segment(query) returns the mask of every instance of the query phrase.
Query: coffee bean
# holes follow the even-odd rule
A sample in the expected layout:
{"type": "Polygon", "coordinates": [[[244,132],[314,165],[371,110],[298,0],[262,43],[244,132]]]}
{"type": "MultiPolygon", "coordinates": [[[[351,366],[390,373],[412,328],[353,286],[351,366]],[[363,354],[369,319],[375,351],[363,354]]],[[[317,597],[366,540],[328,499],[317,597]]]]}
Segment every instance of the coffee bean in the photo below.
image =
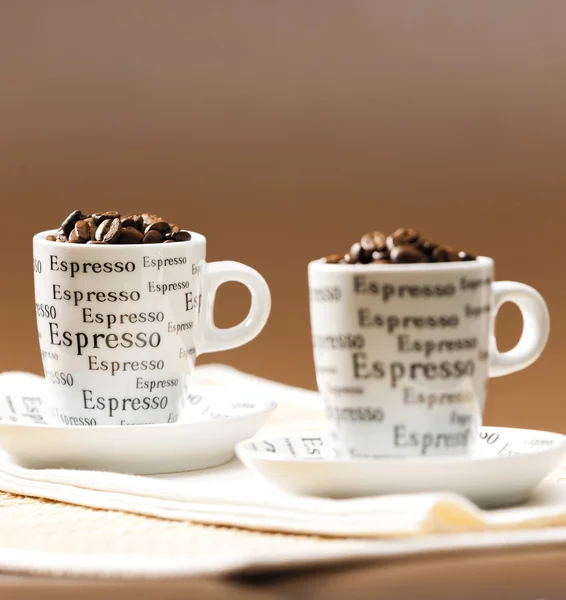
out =
{"type": "Polygon", "coordinates": [[[87,242],[87,246],[88,244],[95,245],[108,245],[107,242],[95,240],[90,240],[87,242]]]}
{"type": "Polygon", "coordinates": [[[52,241],[53,243],[57,239],[55,235],[49,235],[44,238],[48,241],[52,241]]]}
{"type": "Polygon", "coordinates": [[[107,211],[100,216],[105,219],[116,219],[116,218],[120,219],[121,216],[119,212],[115,211],[107,211]]]}
{"type": "Polygon", "coordinates": [[[417,246],[419,250],[428,256],[430,256],[436,247],[438,247],[438,244],[429,240],[425,239],[422,239],[418,241],[417,246]]]}
{"type": "Polygon", "coordinates": [[[72,213],[67,217],[56,235],[50,236],[46,239],[63,243],[84,243],[93,242],[111,244],[161,243],[166,241],[171,242],[182,242],[191,240],[190,232],[166,221],[157,215],[148,213],[139,214],[129,213],[123,216],[118,211],[107,211],[103,213],[94,213],[86,215],[77,210],[72,213]]]}
{"type": "Polygon", "coordinates": [[[119,216],[111,220],[111,224],[107,232],[103,238],[102,241],[112,244],[113,243],[117,243],[121,235],[122,227],[119,216]]]}
{"type": "Polygon", "coordinates": [[[343,255],[337,254],[333,254],[323,258],[323,261],[328,264],[337,264],[343,259],[343,255]]]}
{"type": "Polygon", "coordinates": [[[103,241],[104,237],[110,229],[112,222],[110,219],[104,219],[99,225],[95,233],[95,241],[103,241]]]}
{"type": "Polygon", "coordinates": [[[143,229],[145,230],[149,225],[153,224],[153,223],[161,220],[161,218],[156,215],[153,215],[148,213],[144,213],[141,215],[143,222],[143,229]]]}
{"type": "Polygon", "coordinates": [[[172,239],[176,242],[181,242],[190,241],[191,239],[191,233],[185,230],[178,230],[180,231],[173,232],[172,235],[172,239]]]}
{"type": "Polygon", "coordinates": [[[364,264],[368,264],[371,260],[371,252],[364,250],[359,242],[355,242],[351,247],[349,251],[349,254],[353,262],[358,262],[364,264]]]}
{"type": "Polygon", "coordinates": [[[79,220],[76,224],[73,231],[71,234],[75,233],[79,243],[85,243],[90,240],[90,229],[89,224],[84,220],[79,220]]]}
{"type": "Polygon", "coordinates": [[[370,232],[363,235],[361,239],[361,245],[364,250],[371,252],[375,250],[381,251],[385,249],[386,245],[386,238],[383,233],[378,231],[370,232]]]}
{"type": "Polygon", "coordinates": [[[139,215],[127,215],[129,216],[122,217],[121,221],[122,227],[134,227],[140,231],[143,229],[143,218],[139,215]]]}
{"type": "Polygon", "coordinates": [[[102,216],[102,213],[94,213],[89,216],[94,219],[95,223],[97,226],[100,225],[101,222],[105,220],[105,217],[102,216]]]}
{"type": "Polygon", "coordinates": [[[372,252],[371,258],[372,262],[374,262],[382,260],[389,262],[389,252],[385,251],[378,251],[376,250],[372,252]]]}
{"type": "Polygon", "coordinates": [[[159,232],[162,236],[171,230],[170,223],[160,220],[152,223],[146,227],[144,233],[146,234],[150,231],[154,230],[159,232]]]}
{"type": "Polygon", "coordinates": [[[419,237],[419,233],[415,229],[409,228],[400,228],[387,237],[386,242],[387,246],[391,251],[395,246],[400,246],[412,244],[416,242],[419,237]]]}
{"type": "Polygon", "coordinates": [[[163,242],[164,244],[169,243],[175,243],[175,241],[171,239],[167,239],[163,242]]]}
{"type": "Polygon", "coordinates": [[[138,244],[143,242],[144,236],[138,229],[132,226],[122,226],[122,230],[118,243],[123,244],[138,244]]]}
{"type": "Polygon", "coordinates": [[[92,217],[88,217],[84,219],[84,222],[88,224],[89,232],[89,238],[87,238],[94,241],[95,237],[97,226],[95,219],[92,217]]]}
{"type": "Polygon", "coordinates": [[[401,246],[396,246],[391,250],[390,259],[391,263],[397,264],[408,263],[417,263],[428,262],[427,257],[419,250],[415,246],[409,245],[399,245],[401,246]]]}
{"type": "Polygon", "coordinates": [[[69,215],[63,222],[60,230],[62,234],[68,237],[78,221],[84,218],[84,216],[80,210],[76,210],[69,214],[69,215]]]}
{"type": "Polygon", "coordinates": [[[121,232],[121,224],[119,218],[115,218],[113,219],[105,219],[98,227],[96,231],[95,237],[96,241],[103,241],[107,243],[115,243],[119,239],[121,232]]]}
{"type": "Polygon", "coordinates": [[[353,244],[348,252],[340,260],[340,255],[331,255],[322,260],[328,264],[392,264],[434,262],[472,261],[477,260],[475,256],[463,251],[456,251],[452,246],[441,246],[427,238],[421,237],[419,232],[411,228],[399,228],[387,237],[380,231],[367,232],[361,237],[360,241],[353,244]]]}
{"type": "Polygon", "coordinates": [[[435,248],[431,255],[431,262],[451,262],[458,261],[458,254],[452,247],[448,246],[444,247],[440,246],[435,248]]]}
{"type": "Polygon", "coordinates": [[[81,241],[75,229],[73,229],[70,234],[68,239],[69,243],[85,243],[81,241]]]}
{"type": "Polygon", "coordinates": [[[162,243],[163,241],[163,237],[161,233],[158,232],[160,231],[155,230],[151,230],[147,232],[143,238],[143,242],[141,242],[145,244],[150,243],[162,243]]]}

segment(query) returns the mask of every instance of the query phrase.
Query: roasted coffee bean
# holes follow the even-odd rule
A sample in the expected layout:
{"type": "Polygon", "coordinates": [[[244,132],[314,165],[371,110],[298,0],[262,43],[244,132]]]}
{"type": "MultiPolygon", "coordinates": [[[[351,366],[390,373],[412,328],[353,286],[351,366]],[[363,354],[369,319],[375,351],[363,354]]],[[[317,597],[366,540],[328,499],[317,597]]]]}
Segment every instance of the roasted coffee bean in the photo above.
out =
{"type": "Polygon", "coordinates": [[[87,215],[77,210],[70,214],[56,234],[48,237],[49,241],[56,241],[62,243],[86,243],[91,242],[110,244],[162,243],[166,241],[171,242],[183,242],[192,239],[189,231],[183,230],[178,226],[167,222],[157,215],[148,213],[139,214],[129,213],[123,216],[118,211],[109,211],[87,215]]]}
{"type": "Polygon", "coordinates": [[[57,239],[55,235],[49,235],[44,238],[48,241],[52,241],[53,243],[57,239]]]}
{"type": "Polygon", "coordinates": [[[89,235],[88,239],[93,240],[95,239],[95,237],[97,226],[95,219],[92,217],[88,217],[84,219],[84,221],[88,226],[89,230],[89,235]]]}
{"type": "Polygon", "coordinates": [[[380,251],[385,249],[386,245],[386,238],[383,233],[378,231],[370,232],[363,235],[360,242],[363,249],[367,251],[372,252],[376,250],[380,251]]]}
{"type": "Polygon", "coordinates": [[[128,215],[121,218],[122,227],[133,227],[141,231],[143,227],[143,218],[139,215],[128,215]]]}
{"type": "Polygon", "coordinates": [[[78,221],[84,218],[84,216],[80,210],[76,210],[69,214],[69,215],[63,222],[60,230],[62,234],[68,237],[78,221]]]}
{"type": "Polygon", "coordinates": [[[339,254],[333,254],[323,258],[323,261],[328,264],[338,264],[343,258],[343,256],[339,254]]]}
{"type": "Polygon", "coordinates": [[[415,263],[428,262],[426,255],[425,255],[413,245],[399,245],[401,246],[396,246],[391,250],[390,257],[390,261],[395,264],[408,263],[415,263]]]}
{"type": "Polygon", "coordinates": [[[406,245],[413,244],[419,239],[419,233],[415,229],[409,228],[400,228],[387,237],[386,241],[387,247],[391,250],[397,246],[402,246],[406,245]]]}
{"type": "Polygon", "coordinates": [[[118,243],[123,244],[138,244],[143,242],[144,236],[138,229],[132,226],[122,226],[122,230],[118,243]]]}
{"type": "Polygon", "coordinates": [[[107,242],[95,240],[90,240],[86,243],[88,244],[97,245],[108,245],[107,242]]]}
{"type": "Polygon", "coordinates": [[[96,241],[103,241],[107,243],[113,243],[117,242],[120,236],[121,232],[121,224],[120,219],[117,217],[113,219],[106,219],[98,226],[95,237],[96,241]]]}
{"type": "Polygon", "coordinates": [[[75,229],[73,229],[70,234],[68,239],[69,243],[85,243],[81,241],[75,229]]]}
{"type": "Polygon", "coordinates": [[[111,220],[111,225],[107,232],[103,238],[102,241],[109,243],[117,243],[121,235],[122,227],[119,216],[111,220]]]}
{"type": "Polygon", "coordinates": [[[389,252],[385,251],[380,251],[374,250],[376,251],[373,251],[371,256],[372,262],[380,261],[381,260],[385,260],[389,263],[389,252]]]}
{"type": "Polygon", "coordinates": [[[163,241],[164,245],[166,243],[175,243],[175,241],[171,239],[167,239],[163,241]]]}
{"type": "Polygon", "coordinates": [[[105,220],[105,217],[102,216],[102,213],[95,213],[90,215],[90,217],[94,219],[95,223],[97,226],[100,225],[101,222],[105,220]]]}
{"type": "Polygon", "coordinates": [[[112,222],[110,219],[104,219],[99,225],[95,233],[95,241],[103,241],[104,237],[110,229],[112,222]]]}
{"type": "Polygon", "coordinates": [[[116,219],[116,218],[120,219],[121,217],[120,213],[116,211],[107,211],[101,215],[102,218],[107,219],[116,219]]]}
{"type": "Polygon", "coordinates": [[[163,237],[161,233],[158,232],[160,231],[154,230],[150,230],[144,235],[142,244],[143,242],[144,244],[151,243],[162,243],[163,241],[163,237]]]}
{"type": "Polygon", "coordinates": [[[89,224],[84,220],[79,220],[76,224],[73,231],[71,235],[75,233],[79,243],[85,243],[90,240],[90,229],[89,224]]]}
{"type": "Polygon", "coordinates": [[[359,242],[355,242],[351,247],[348,253],[352,259],[352,262],[358,262],[364,264],[368,264],[371,260],[371,252],[364,250],[359,242]]]}
{"type": "Polygon", "coordinates": [[[173,241],[177,242],[181,242],[190,241],[191,239],[191,233],[185,230],[180,230],[172,233],[172,237],[173,241]]]}
{"type": "Polygon", "coordinates": [[[146,235],[150,231],[154,230],[159,232],[162,236],[171,230],[170,223],[160,220],[154,222],[147,226],[144,232],[146,235]]]}
{"type": "Polygon", "coordinates": [[[149,225],[153,224],[153,223],[161,220],[161,218],[156,215],[153,215],[148,213],[144,213],[141,215],[143,222],[143,229],[145,230],[149,225]]]}
{"type": "Polygon", "coordinates": [[[435,248],[431,255],[431,262],[453,262],[459,260],[458,254],[452,247],[448,246],[444,247],[440,246],[435,248]]]}
{"type": "Polygon", "coordinates": [[[471,261],[477,259],[472,255],[463,251],[458,252],[452,246],[440,246],[435,242],[420,236],[419,232],[411,228],[401,228],[386,236],[379,231],[369,232],[363,235],[359,243],[354,243],[342,259],[335,260],[340,255],[331,255],[332,259],[322,259],[329,264],[389,264],[435,262],[471,261]]]}
{"type": "Polygon", "coordinates": [[[426,239],[422,239],[418,241],[417,246],[419,250],[428,256],[430,256],[434,250],[438,245],[436,243],[426,239]]]}

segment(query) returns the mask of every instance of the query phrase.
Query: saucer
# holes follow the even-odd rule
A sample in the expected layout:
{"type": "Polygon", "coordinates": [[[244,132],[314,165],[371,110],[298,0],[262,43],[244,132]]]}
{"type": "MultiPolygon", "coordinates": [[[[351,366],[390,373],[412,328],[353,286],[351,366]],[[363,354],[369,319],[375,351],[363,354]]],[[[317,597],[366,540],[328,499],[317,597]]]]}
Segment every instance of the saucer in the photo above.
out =
{"type": "Polygon", "coordinates": [[[201,386],[198,390],[202,397],[198,410],[193,410],[190,420],[179,423],[118,426],[70,426],[35,423],[24,420],[0,421],[0,449],[21,466],[40,469],[57,468],[96,470],[135,474],[151,474],[189,471],[217,466],[232,460],[236,443],[253,436],[276,406],[274,402],[249,397],[221,387],[201,386]]]}
{"type": "Polygon", "coordinates": [[[286,437],[247,440],[237,445],[236,450],[238,456],[247,467],[280,489],[295,495],[337,498],[346,498],[404,493],[451,492],[464,496],[486,509],[517,504],[525,501],[536,486],[556,468],[566,453],[566,435],[542,431],[482,426],[473,456],[449,457],[413,457],[373,459],[339,459],[329,432],[307,432],[286,437]]]}

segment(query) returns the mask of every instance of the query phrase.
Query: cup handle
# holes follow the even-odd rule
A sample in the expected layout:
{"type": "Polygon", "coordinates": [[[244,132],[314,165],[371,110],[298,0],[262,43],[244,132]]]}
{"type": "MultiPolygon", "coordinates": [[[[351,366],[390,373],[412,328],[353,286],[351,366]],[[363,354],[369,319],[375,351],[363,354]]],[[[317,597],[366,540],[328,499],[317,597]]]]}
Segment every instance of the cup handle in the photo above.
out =
{"type": "Polygon", "coordinates": [[[257,336],[266,324],[271,308],[271,295],[265,279],[255,270],[243,264],[233,261],[220,261],[205,264],[204,283],[204,290],[206,290],[204,312],[204,320],[201,331],[200,342],[197,346],[197,354],[226,350],[246,344],[257,336]],[[248,314],[242,322],[235,326],[222,329],[215,326],[213,313],[215,298],[218,287],[222,284],[231,281],[240,282],[249,289],[251,296],[251,304],[248,314]]]}
{"type": "Polygon", "coordinates": [[[493,320],[502,305],[507,302],[515,303],[521,311],[523,322],[523,328],[520,340],[515,347],[506,352],[498,352],[494,333],[491,337],[489,377],[499,377],[526,368],[538,358],[544,349],[549,335],[550,323],[548,308],[542,296],[534,288],[521,283],[509,281],[499,281],[492,284],[494,299],[493,320]]]}

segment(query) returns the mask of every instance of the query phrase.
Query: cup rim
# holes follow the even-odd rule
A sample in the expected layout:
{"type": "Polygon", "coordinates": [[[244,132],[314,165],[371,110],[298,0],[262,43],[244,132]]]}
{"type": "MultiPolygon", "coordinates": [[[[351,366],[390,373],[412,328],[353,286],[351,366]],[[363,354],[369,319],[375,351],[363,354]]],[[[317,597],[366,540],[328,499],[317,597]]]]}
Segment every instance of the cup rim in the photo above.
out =
{"type": "Polygon", "coordinates": [[[493,258],[482,256],[478,256],[474,261],[466,261],[434,263],[381,264],[331,264],[323,262],[324,258],[311,261],[308,265],[309,269],[313,269],[331,272],[352,272],[365,273],[370,272],[383,274],[395,272],[427,272],[450,271],[463,271],[475,268],[489,267],[493,267],[494,263],[493,258]]]}
{"type": "Polygon", "coordinates": [[[97,245],[71,243],[60,244],[44,239],[49,235],[55,235],[58,229],[40,231],[33,236],[33,244],[37,243],[43,245],[51,245],[55,244],[57,248],[68,247],[76,248],[86,249],[96,248],[106,252],[113,248],[116,252],[137,247],[142,247],[146,250],[149,248],[185,247],[199,244],[207,242],[205,236],[197,232],[187,230],[191,235],[191,240],[180,242],[175,242],[175,244],[119,244],[97,245]]]}

